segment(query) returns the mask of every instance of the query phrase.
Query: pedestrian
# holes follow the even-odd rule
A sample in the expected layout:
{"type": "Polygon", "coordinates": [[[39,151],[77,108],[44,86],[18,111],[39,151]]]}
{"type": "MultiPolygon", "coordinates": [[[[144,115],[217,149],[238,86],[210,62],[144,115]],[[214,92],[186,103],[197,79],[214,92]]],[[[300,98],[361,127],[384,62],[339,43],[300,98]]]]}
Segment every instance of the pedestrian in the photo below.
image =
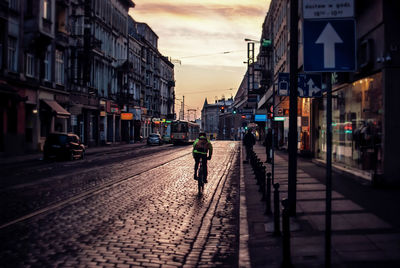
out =
{"type": "Polygon", "coordinates": [[[273,129],[269,128],[266,135],[265,136],[265,141],[264,141],[266,148],[266,163],[271,163],[272,161],[272,130],[273,129]]]}
{"type": "Polygon", "coordinates": [[[245,135],[243,139],[243,144],[245,145],[246,151],[246,161],[247,163],[250,157],[250,153],[253,149],[253,145],[254,145],[256,140],[255,139],[254,135],[252,134],[250,130],[248,130],[245,135]]]}

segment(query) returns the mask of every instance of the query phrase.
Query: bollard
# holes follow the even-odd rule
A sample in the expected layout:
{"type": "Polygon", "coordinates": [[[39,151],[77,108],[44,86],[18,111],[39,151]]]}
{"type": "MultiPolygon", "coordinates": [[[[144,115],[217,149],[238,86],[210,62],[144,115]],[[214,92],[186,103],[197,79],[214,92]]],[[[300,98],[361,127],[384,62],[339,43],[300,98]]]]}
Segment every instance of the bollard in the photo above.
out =
{"type": "Polygon", "coordinates": [[[274,186],[274,233],[272,233],[276,236],[280,236],[281,235],[280,228],[280,211],[279,192],[279,183],[276,183],[272,186],[274,186]]]}
{"type": "Polygon", "coordinates": [[[261,179],[261,183],[260,187],[261,189],[262,197],[261,201],[265,201],[266,199],[266,170],[265,166],[262,166],[261,171],[261,175],[260,173],[261,179]]]}
{"type": "Polygon", "coordinates": [[[266,215],[270,215],[272,213],[271,208],[271,174],[272,176],[271,172],[269,172],[267,173],[266,184],[266,194],[265,192],[266,200],[266,209],[265,213],[266,215]]]}
{"type": "MultiPolygon", "coordinates": [[[[260,186],[261,184],[261,173],[262,163],[258,161],[255,167],[255,170],[254,170],[256,177],[257,182],[256,184],[260,186]]],[[[260,189],[259,187],[259,191],[260,193],[260,189]]]]}
{"type": "Polygon", "coordinates": [[[290,221],[289,223],[290,218],[289,207],[289,203],[288,199],[283,199],[285,200],[282,200],[283,209],[282,214],[282,234],[283,254],[283,258],[282,267],[286,268],[287,267],[292,267],[291,263],[290,248],[290,221]]]}

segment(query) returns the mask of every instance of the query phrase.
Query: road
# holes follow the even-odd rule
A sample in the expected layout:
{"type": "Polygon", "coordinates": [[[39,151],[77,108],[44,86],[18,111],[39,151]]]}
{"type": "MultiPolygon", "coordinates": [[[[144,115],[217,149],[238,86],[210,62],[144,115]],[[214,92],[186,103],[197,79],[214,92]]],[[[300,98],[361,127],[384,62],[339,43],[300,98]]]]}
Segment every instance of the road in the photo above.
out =
{"type": "Polygon", "coordinates": [[[202,196],[197,195],[197,185],[193,178],[193,161],[190,146],[139,147],[134,151],[122,151],[93,155],[82,161],[62,162],[38,162],[7,169],[1,181],[1,207],[0,238],[2,242],[0,248],[0,266],[14,267],[21,266],[45,266],[80,267],[88,266],[119,267],[139,266],[144,267],[205,267],[214,266],[231,267],[237,265],[238,252],[239,174],[238,143],[225,141],[213,142],[214,150],[213,158],[209,163],[209,181],[202,196]]]}

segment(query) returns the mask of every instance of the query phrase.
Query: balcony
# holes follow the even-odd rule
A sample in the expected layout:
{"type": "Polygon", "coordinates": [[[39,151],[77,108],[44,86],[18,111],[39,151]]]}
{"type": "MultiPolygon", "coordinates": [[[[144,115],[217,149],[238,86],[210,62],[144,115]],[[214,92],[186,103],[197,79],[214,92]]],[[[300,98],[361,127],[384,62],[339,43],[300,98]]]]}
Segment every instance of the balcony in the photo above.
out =
{"type": "Polygon", "coordinates": [[[91,45],[92,49],[98,50],[97,51],[102,53],[101,44],[102,46],[102,41],[98,39],[93,36],[91,36],[91,45]]]}
{"type": "Polygon", "coordinates": [[[58,31],[56,34],[56,40],[57,44],[62,46],[64,47],[68,46],[69,42],[69,34],[63,31],[58,31]]]}

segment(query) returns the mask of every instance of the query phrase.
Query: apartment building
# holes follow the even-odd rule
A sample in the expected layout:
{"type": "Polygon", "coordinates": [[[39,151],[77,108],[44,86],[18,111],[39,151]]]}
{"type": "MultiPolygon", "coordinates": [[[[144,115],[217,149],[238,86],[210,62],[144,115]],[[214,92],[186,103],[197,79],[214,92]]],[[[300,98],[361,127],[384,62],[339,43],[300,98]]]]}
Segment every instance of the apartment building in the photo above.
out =
{"type": "Polygon", "coordinates": [[[0,150],[1,154],[19,153],[42,150],[46,136],[53,131],[72,132],[78,134],[86,145],[95,146],[108,143],[130,142],[154,131],[153,118],[174,117],[174,83],[173,64],[158,52],[157,43],[158,36],[144,23],[132,23],[128,11],[135,6],[131,0],[11,0],[1,1],[0,18],[0,150]]]}

